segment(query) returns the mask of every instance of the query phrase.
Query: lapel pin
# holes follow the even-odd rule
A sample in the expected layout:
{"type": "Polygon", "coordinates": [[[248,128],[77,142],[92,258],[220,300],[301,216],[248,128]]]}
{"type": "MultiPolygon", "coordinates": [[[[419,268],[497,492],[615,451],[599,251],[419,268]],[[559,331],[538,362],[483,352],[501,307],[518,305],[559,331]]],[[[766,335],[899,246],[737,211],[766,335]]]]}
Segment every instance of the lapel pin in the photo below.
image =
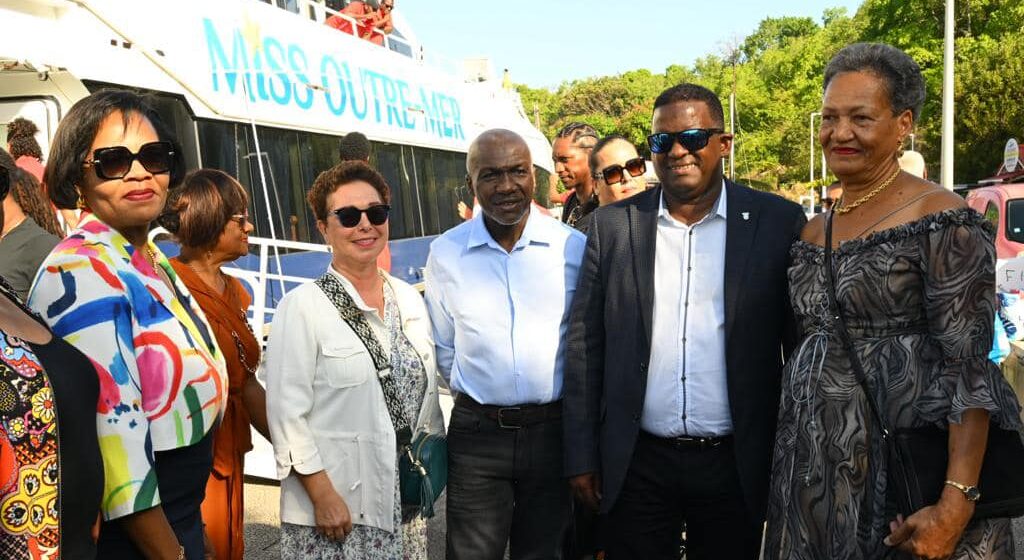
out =
{"type": "Polygon", "coordinates": [[[748,221],[750,217],[750,213],[748,212],[742,212],[741,214],[742,218],[744,221],[748,221]]]}

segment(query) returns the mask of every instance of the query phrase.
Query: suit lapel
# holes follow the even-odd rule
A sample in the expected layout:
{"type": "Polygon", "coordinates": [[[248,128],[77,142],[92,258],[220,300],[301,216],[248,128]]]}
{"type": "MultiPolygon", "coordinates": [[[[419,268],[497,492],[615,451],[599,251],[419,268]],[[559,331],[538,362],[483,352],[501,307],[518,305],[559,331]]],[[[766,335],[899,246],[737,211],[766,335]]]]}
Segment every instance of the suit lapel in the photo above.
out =
{"type": "Polygon", "coordinates": [[[727,226],[726,234],[724,284],[726,348],[730,348],[730,342],[739,302],[742,297],[742,287],[748,262],[751,256],[759,215],[757,204],[750,195],[747,188],[727,181],[727,226]]]}
{"type": "Polygon", "coordinates": [[[637,288],[638,304],[642,319],[645,338],[645,349],[649,351],[651,343],[652,331],[654,278],[657,220],[661,196],[661,187],[652,190],[638,197],[637,204],[629,206],[629,219],[631,250],[633,261],[633,272],[637,288]]]}

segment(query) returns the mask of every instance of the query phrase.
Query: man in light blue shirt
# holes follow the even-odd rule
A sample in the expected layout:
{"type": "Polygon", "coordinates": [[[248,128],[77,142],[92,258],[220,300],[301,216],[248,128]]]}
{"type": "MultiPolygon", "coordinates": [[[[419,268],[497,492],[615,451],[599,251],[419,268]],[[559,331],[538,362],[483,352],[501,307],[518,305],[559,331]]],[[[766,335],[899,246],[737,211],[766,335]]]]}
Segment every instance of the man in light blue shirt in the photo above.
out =
{"type": "Polygon", "coordinates": [[[531,208],[535,185],[530,151],[521,137],[508,130],[489,130],[472,142],[467,158],[467,182],[479,204],[473,219],[443,234],[432,243],[426,270],[426,302],[433,326],[439,369],[457,396],[449,427],[449,469],[447,515],[447,557],[451,560],[501,558],[508,542],[512,558],[558,558],[571,501],[562,466],[561,404],[565,332],[585,242],[583,235],[531,208]]]}

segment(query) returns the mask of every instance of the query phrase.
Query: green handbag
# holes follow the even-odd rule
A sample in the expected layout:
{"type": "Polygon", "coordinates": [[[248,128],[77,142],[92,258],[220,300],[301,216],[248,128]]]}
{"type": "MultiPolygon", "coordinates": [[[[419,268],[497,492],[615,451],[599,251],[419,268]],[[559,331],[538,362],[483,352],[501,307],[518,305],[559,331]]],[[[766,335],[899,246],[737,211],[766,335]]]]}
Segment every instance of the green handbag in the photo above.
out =
{"type": "Polygon", "coordinates": [[[447,443],[446,436],[422,432],[418,435],[410,445],[405,446],[404,451],[400,456],[399,467],[401,501],[403,506],[412,506],[419,507],[421,516],[428,519],[434,516],[434,503],[447,484],[447,443]]]}

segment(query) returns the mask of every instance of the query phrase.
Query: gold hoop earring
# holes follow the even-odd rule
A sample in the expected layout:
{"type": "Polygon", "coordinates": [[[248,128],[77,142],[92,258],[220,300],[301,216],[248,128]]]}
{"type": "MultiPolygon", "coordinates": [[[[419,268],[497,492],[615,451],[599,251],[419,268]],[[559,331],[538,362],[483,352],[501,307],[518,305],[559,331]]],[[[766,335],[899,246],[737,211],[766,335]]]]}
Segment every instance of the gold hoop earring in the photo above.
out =
{"type": "Polygon", "coordinates": [[[82,210],[86,210],[88,207],[85,201],[83,196],[79,190],[77,193],[78,195],[76,205],[77,209],[82,210]]]}

